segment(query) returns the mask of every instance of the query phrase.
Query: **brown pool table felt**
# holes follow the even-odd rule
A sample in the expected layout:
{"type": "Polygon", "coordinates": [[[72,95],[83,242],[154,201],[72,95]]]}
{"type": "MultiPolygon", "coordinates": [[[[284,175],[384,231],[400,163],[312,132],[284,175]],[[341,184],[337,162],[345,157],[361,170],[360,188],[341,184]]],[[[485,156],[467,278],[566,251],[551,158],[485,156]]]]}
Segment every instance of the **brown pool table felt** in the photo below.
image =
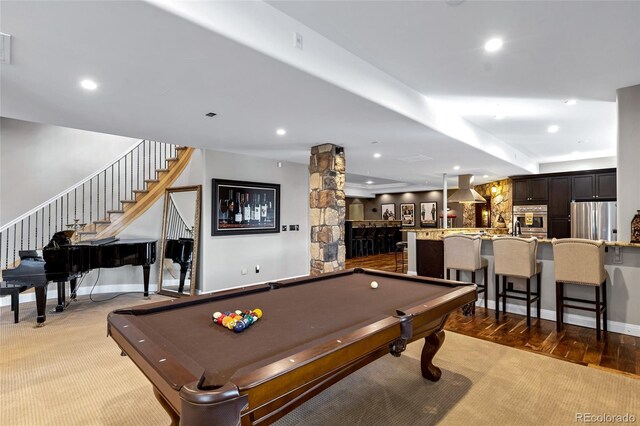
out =
{"type": "Polygon", "coordinates": [[[171,309],[135,316],[135,326],[145,333],[159,338],[164,349],[183,359],[188,358],[184,365],[197,376],[205,369],[208,377],[208,385],[220,386],[227,382],[237,371],[267,364],[288,357],[313,343],[341,336],[363,325],[395,315],[396,311],[451,292],[455,287],[414,281],[404,278],[391,278],[366,272],[338,275],[311,282],[196,304],[183,304],[171,309]],[[243,332],[236,333],[212,322],[212,314],[217,311],[223,312],[259,308],[263,311],[263,317],[243,332]],[[371,289],[370,282],[376,280],[379,285],[377,289],[371,289]]]}

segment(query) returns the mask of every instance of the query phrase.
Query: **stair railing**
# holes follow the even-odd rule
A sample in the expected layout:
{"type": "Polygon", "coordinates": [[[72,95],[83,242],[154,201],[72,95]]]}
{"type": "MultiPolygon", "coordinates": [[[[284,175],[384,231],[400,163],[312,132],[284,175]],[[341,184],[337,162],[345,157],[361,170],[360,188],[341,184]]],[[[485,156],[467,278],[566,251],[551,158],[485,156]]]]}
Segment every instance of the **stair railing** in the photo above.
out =
{"type": "Polygon", "coordinates": [[[73,186],[32,209],[19,217],[0,227],[0,269],[6,269],[14,266],[19,259],[19,251],[39,249],[46,245],[54,233],[63,230],[72,229],[88,235],[95,229],[95,221],[109,221],[110,215],[124,212],[123,204],[130,203],[136,200],[136,192],[145,190],[147,184],[155,182],[158,173],[166,170],[168,165],[167,161],[178,157],[178,145],[146,140],[142,140],[134,145],[125,154],[73,186]]]}

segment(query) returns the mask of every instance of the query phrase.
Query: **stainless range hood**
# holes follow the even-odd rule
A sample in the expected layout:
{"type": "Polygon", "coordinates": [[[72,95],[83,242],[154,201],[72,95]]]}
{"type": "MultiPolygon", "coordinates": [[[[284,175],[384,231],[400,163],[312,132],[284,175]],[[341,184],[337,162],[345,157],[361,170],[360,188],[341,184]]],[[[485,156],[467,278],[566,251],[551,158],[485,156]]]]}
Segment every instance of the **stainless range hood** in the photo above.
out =
{"type": "Polygon", "coordinates": [[[481,196],[478,192],[473,189],[473,175],[460,175],[458,178],[459,188],[452,196],[448,197],[448,202],[467,203],[486,203],[486,199],[481,196]]]}

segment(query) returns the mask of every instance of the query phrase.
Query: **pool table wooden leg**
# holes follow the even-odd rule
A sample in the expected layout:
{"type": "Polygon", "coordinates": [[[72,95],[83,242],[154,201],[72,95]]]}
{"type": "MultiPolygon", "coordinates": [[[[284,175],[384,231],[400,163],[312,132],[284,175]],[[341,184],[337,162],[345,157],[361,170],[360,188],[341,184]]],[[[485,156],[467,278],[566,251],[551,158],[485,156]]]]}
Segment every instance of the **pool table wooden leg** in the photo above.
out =
{"type": "Polygon", "coordinates": [[[154,394],[161,405],[169,415],[171,419],[171,426],[178,426],[180,422],[180,418],[178,415],[154,386],[153,388],[154,394]]]}
{"type": "Polygon", "coordinates": [[[445,335],[444,330],[440,330],[426,337],[421,357],[421,368],[423,377],[434,382],[439,380],[441,376],[441,371],[438,367],[434,366],[432,362],[435,355],[442,345],[445,339],[445,335]]]}

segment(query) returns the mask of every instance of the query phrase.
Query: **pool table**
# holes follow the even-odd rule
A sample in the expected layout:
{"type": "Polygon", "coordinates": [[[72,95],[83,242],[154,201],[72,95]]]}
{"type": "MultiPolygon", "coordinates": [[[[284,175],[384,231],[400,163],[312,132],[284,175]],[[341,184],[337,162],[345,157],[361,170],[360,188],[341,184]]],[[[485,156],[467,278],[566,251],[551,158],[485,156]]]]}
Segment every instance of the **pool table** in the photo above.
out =
{"type": "Polygon", "coordinates": [[[188,298],[177,299],[114,311],[108,315],[108,333],[152,383],[155,395],[172,418],[172,424],[189,425],[208,425],[269,424],[336,382],[369,363],[389,353],[398,357],[409,342],[425,338],[421,359],[422,376],[429,380],[438,381],[442,372],[431,362],[444,340],[443,325],[451,312],[477,299],[476,286],[468,283],[376,271],[360,268],[239,288],[188,298]],[[263,317],[239,334],[212,322],[212,313],[257,308],[263,311],[263,317]],[[373,280],[379,284],[375,290],[370,286],[373,280]]]}

